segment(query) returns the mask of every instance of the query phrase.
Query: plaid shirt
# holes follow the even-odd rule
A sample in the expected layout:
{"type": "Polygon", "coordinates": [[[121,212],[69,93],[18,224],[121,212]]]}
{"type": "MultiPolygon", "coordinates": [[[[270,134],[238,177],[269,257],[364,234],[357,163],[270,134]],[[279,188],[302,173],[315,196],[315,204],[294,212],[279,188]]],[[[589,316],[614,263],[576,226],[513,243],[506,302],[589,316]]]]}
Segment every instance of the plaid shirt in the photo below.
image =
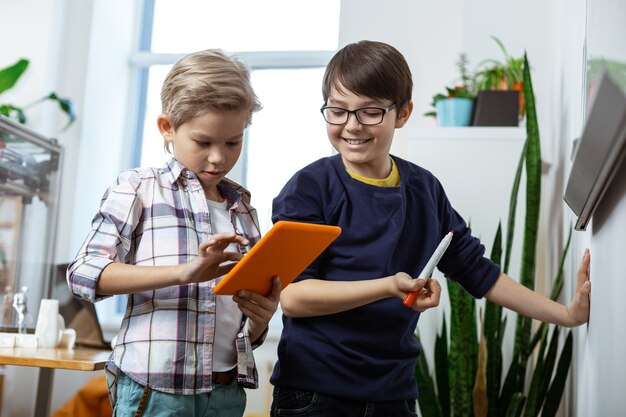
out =
{"type": "MultiPolygon", "coordinates": [[[[203,189],[196,175],[172,158],[162,169],[144,168],[122,172],[114,185],[109,188],[103,197],[100,208],[92,223],[92,229],[74,261],[69,266],[67,275],[68,283],[73,294],[93,302],[103,298],[96,294],[96,285],[102,271],[111,262],[148,266],[173,265],[189,262],[198,256],[198,245],[212,236],[211,218],[203,189]]],[[[213,340],[215,331],[215,295],[213,291],[216,279],[196,284],[188,284],[129,294],[127,307],[112,356],[113,371],[121,370],[140,384],[162,392],[187,395],[208,392],[212,389],[213,340]]],[[[253,246],[260,238],[256,211],[249,205],[250,195],[244,188],[225,178],[218,186],[223,196],[227,199],[234,231],[243,234],[253,246]]],[[[238,381],[242,386],[253,388],[258,387],[258,377],[244,316],[236,341],[238,381]]]]}

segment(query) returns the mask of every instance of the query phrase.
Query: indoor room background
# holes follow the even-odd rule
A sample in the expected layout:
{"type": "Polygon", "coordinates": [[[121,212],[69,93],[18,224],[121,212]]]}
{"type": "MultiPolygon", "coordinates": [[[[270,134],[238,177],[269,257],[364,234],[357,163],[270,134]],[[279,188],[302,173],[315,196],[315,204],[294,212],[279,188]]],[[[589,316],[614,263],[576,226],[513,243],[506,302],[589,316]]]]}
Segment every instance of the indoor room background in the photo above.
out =
{"type": "MultiPolygon", "coordinates": [[[[515,168],[526,136],[524,127],[443,129],[423,113],[429,111],[432,95],[459,80],[456,62],[462,52],[468,57],[470,69],[485,58],[501,59],[502,53],[490,36],[498,36],[512,56],[528,55],[536,98],[542,151],[542,200],[537,259],[537,290],[548,293],[573,217],[562,198],[569,168],[573,140],[581,135],[588,97],[585,89],[587,53],[626,61],[626,9],[620,0],[528,0],[524,2],[485,0],[306,0],[213,2],[205,0],[0,0],[0,33],[5,42],[0,50],[0,67],[8,66],[23,57],[31,60],[30,67],[18,86],[1,98],[5,102],[25,102],[53,90],[74,100],[79,120],[66,131],[56,108],[45,106],[32,110],[29,127],[56,140],[64,147],[61,194],[54,259],[59,264],[74,258],[102,195],[121,170],[141,164],[157,165],[165,158],[154,118],[159,111],[158,88],[169,66],[186,52],[215,47],[241,55],[252,69],[253,84],[265,109],[256,115],[247,136],[244,155],[231,176],[251,189],[263,229],[268,230],[272,197],[298,168],[332,152],[318,108],[322,105],[321,76],[327,60],[346,43],[367,39],[391,43],[405,55],[414,75],[414,112],[408,124],[396,133],[392,153],[427,168],[440,178],[453,204],[482,239],[489,253],[498,222],[506,217],[515,168]],[[168,19],[179,24],[183,38],[167,32],[168,19]],[[461,169],[454,168],[456,159],[468,161],[461,169]]],[[[625,307],[618,307],[619,297],[606,302],[599,297],[626,294],[626,282],[619,279],[624,261],[610,241],[594,232],[592,225],[586,232],[575,232],[566,267],[562,301],[571,299],[576,267],[585,247],[592,248],[592,306],[590,324],[574,330],[574,356],[561,412],[566,416],[620,415],[611,412],[626,409],[626,400],[618,391],[624,384],[626,336],[618,321],[625,307]],[[612,332],[611,350],[604,343],[612,332]]],[[[7,367],[0,416],[13,417],[32,415],[37,373],[35,369],[7,367]]],[[[271,391],[268,380],[280,331],[280,317],[274,317],[267,343],[256,352],[262,387],[248,393],[247,413],[268,413],[271,391]]],[[[56,371],[51,410],[58,408],[93,374],[56,371]]],[[[441,315],[424,313],[419,325],[424,343],[432,343],[441,315]]],[[[510,270],[513,277],[519,276],[519,259],[513,259],[510,270]]],[[[622,215],[611,225],[626,232],[622,215]]],[[[114,302],[104,307],[120,316],[114,302]]]]}

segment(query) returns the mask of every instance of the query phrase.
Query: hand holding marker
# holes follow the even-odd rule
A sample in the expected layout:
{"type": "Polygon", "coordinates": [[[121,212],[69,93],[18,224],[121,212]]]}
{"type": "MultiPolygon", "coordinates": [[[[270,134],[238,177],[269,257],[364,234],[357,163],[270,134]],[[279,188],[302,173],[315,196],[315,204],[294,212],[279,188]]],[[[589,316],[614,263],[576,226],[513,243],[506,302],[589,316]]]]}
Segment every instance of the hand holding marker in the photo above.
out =
{"type": "MultiPolygon", "coordinates": [[[[441,241],[429,260],[417,278],[423,278],[427,281],[430,279],[434,269],[445,252],[449,245],[452,239],[453,235],[453,231],[449,231],[444,237],[441,241]]],[[[404,306],[410,307],[415,301],[419,292],[415,291],[408,294],[403,302],[404,306]]]]}

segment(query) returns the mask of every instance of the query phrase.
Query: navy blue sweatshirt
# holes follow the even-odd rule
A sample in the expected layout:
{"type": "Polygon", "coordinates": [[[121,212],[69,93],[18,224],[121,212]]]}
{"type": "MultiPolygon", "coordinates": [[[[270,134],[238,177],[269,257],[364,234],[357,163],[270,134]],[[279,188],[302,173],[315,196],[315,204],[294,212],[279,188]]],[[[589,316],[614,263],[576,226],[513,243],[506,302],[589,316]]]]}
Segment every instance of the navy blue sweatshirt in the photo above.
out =
{"type": "MultiPolygon", "coordinates": [[[[402,181],[398,187],[380,187],[367,184],[352,178],[343,167],[340,154],[313,162],[294,175],[273,202],[273,221],[288,220],[340,226],[343,233],[296,281],[312,278],[334,281],[355,281],[389,276],[401,271],[416,278],[444,235],[454,229],[453,240],[437,267],[448,278],[457,281],[476,298],[481,298],[494,284],[500,273],[499,267],[484,257],[484,246],[471,233],[463,219],[451,206],[439,181],[428,170],[394,156],[402,181]]],[[[421,348],[412,337],[420,314],[403,305],[400,298],[388,298],[344,312],[307,318],[282,317],[284,327],[278,347],[278,359],[270,383],[364,401],[381,401],[413,399],[417,397],[414,367],[421,348]]]]}

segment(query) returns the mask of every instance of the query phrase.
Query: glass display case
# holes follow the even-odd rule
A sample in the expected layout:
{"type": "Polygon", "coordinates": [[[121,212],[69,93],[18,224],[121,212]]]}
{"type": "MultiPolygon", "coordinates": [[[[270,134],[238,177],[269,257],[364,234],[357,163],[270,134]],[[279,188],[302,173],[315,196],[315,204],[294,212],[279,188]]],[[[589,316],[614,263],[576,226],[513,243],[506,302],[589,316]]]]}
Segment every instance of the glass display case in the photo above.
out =
{"type": "Polygon", "coordinates": [[[17,326],[17,312],[13,307],[14,295],[26,287],[25,297],[26,301],[25,329],[34,329],[36,322],[40,300],[50,296],[51,288],[50,278],[53,270],[54,244],[60,187],[62,149],[57,143],[55,139],[47,138],[8,118],[0,116],[0,317],[0,328],[11,329],[17,326]]]}

